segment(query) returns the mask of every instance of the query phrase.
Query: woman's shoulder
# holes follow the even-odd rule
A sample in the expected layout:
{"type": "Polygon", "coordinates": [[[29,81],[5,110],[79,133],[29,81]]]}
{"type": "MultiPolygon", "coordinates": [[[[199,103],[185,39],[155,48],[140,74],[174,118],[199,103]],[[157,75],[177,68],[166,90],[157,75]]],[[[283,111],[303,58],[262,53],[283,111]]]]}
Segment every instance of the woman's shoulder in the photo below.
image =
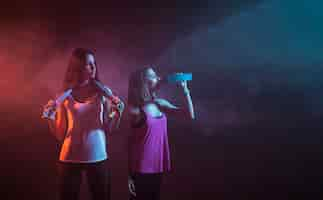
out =
{"type": "Polygon", "coordinates": [[[168,106],[172,104],[167,100],[163,98],[155,98],[154,101],[154,103],[160,106],[168,106]]]}

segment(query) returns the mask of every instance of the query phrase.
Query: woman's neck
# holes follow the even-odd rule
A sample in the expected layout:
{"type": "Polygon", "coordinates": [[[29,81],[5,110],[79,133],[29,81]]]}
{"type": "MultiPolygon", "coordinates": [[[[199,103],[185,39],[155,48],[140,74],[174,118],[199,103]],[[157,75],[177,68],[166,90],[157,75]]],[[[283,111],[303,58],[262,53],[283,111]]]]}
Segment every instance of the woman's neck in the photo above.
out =
{"type": "Polygon", "coordinates": [[[80,84],[79,85],[80,87],[84,87],[89,86],[90,80],[88,79],[84,81],[80,84]]]}
{"type": "Polygon", "coordinates": [[[92,98],[92,97],[97,95],[96,89],[92,85],[90,80],[85,80],[75,88],[73,92],[73,96],[78,99],[85,99],[92,98]]]}

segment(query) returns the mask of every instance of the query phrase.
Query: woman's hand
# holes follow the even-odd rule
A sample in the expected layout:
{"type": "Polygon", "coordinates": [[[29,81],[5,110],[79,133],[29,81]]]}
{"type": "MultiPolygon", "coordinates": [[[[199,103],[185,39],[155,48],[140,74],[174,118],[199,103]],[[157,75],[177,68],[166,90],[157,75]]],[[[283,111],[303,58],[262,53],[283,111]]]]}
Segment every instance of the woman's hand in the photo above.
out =
{"type": "Polygon", "coordinates": [[[57,105],[55,101],[53,100],[49,100],[48,102],[43,108],[42,118],[44,119],[55,120],[56,113],[57,109],[57,105]]]}
{"type": "Polygon", "coordinates": [[[122,116],[125,106],[125,105],[118,97],[118,102],[116,104],[112,104],[112,111],[109,116],[110,116],[110,118],[115,120],[114,125],[112,125],[116,128],[114,129],[119,129],[122,116]]]}
{"type": "Polygon", "coordinates": [[[189,91],[187,83],[187,81],[181,81],[180,83],[184,91],[184,92],[189,91]]]}
{"type": "MultiPolygon", "coordinates": [[[[183,89],[184,94],[186,99],[186,102],[189,114],[191,119],[194,119],[195,117],[194,109],[191,97],[189,88],[188,87],[187,81],[185,80],[184,80],[180,82],[180,84],[183,89]]],[[[178,74],[182,74],[184,73],[180,73],[178,74]]]]}
{"type": "Polygon", "coordinates": [[[134,181],[132,177],[130,176],[128,176],[128,185],[129,191],[131,195],[136,196],[135,187],[134,181]]]}
{"type": "Polygon", "coordinates": [[[124,102],[120,100],[116,106],[118,111],[121,116],[124,110],[125,106],[124,102]]]}
{"type": "Polygon", "coordinates": [[[190,91],[188,87],[187,81],[182,81],[180,82],[182,89],[183,87],[183,91],[185,95],[189,95],[190,93],[190,91]]]}
{"type": "MultiPolygon", "coordinates": [[[[179,82],[181,87],[182,87],[185,94],[189,93],[189,90],[188,85],[186,80],[182,81],[179,82]]],[[[180,75],[184,74],[185,73],[179,72],[181,73],[176,73],[180,75]]]]}

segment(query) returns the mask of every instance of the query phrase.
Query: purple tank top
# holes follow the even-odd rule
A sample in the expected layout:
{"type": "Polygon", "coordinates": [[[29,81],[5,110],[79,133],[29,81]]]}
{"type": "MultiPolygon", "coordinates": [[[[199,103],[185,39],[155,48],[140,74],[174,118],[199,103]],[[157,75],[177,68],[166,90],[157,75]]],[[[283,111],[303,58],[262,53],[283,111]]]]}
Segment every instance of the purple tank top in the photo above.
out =
{"type": "Polygon", "coordinates": [[[168,141],[167,130],[167,119],[165,113],[160,117],[156,118],[152,116],[147,112],[144,111],[146,115],[146,123],[143,127],[133,129],[133,134],[131,138],[131,143],[129,155],[130,156],[129,163],[130,171],[140,173],[159,173],[166,172],[170,170],[170,154],[168,141]]]}

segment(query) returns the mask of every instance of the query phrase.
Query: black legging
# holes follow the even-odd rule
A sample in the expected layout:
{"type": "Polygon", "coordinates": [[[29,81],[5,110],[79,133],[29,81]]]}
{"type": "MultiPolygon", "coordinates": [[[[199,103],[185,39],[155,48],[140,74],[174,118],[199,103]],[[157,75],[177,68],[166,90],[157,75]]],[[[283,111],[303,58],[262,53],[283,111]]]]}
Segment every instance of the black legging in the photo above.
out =
{"type": "Polygon", "coordinates": [[[82,175],[82,171],[84,171],[87,177],[90,192],[93,200],[110,200],[110,180],[109,173],[107,165],[107,160],[95,163],[69,163],[59,162],[58,165],[60,180],[60,200],[78,200],[79,198],[81,181],[82,175]]]}
{"type": "Polygon", "coordinates": [[[133,176],[135,187],[136,197],[132,197],[129,199],[142,200],[159,200],[160,198],[160,189],[162,181],[162,174],[160,173],[147,174],[137,173],[133,175],[133,176]]]}

